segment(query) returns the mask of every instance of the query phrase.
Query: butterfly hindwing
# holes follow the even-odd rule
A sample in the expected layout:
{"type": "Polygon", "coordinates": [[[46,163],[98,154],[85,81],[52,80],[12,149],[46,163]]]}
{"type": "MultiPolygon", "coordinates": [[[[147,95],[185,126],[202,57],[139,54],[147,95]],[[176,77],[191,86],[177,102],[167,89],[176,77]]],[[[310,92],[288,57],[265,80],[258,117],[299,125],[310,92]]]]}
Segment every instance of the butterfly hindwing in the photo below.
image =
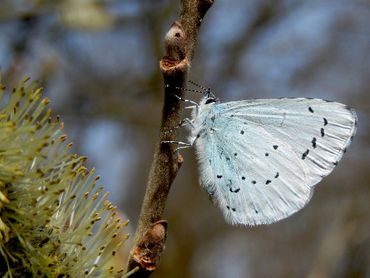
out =
{"type": "Polygon", "coordinates": [[[312,186],[332,171],[355,131],[355,114],[341,104],[315,99],[267,99],[261,100],[240,101],[209,105],[201,104],[199,111],[195,118],[193,133],[199,134],[199,138],[195,141],[195,145],[200,165],[202,185],[223,212],[227,221],[233,224],[255,225],[271,223],[287,217],[301,208],[308,202],[311,196],[312,186]]]}

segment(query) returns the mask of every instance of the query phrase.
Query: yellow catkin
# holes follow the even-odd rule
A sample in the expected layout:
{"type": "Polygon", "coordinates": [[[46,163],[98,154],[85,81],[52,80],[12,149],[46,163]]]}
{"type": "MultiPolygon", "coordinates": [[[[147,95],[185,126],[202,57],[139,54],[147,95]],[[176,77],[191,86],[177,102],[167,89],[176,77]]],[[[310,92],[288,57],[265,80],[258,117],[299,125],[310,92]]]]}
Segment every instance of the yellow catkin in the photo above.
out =
{"type": "MultiPolygon", "coordinates": [[[[60,120],[59,116],[53,118],[52,111],[48,108],[49,98],[42,99],[42,89],[25,79],[22,84],[6,96],[7,102],[0,110],[0,260],[5,267],[0,267],[0,277],[22,276],[59,277],[110,277],[120,272],[119,268],[109,264],[110,258],[116,255],[116,247],[121,245],[126,240],[126,236],[118,237],[121,227],[127,224],[121,222],[111,204],[106,199],[108,194],[103,192],[103,187],[94,188],[100,177],[94,176],[95,170],[88,170],[83,164],[88,158],[69,153],[73,143],[67,143],[67,135],[62,133],[64,124],[60,120]],[[120,242],[116,243],[117,238],[122,238],[120,242]]],[[[0,83],[0,103],[4,95],[5,86],[0,83]]]]}

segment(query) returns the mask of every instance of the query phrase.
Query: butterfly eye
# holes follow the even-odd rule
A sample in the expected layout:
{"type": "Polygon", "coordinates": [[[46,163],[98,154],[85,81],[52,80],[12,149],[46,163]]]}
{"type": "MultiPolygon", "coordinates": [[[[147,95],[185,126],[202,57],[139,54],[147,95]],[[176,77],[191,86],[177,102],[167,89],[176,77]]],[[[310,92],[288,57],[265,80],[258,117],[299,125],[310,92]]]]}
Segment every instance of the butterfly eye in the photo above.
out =
{"type": "Polygon", "coordinates": [[[206,104],[208,104],[216,102],[217,101],[213,98],[208,98],[205,103],[206,104]]]}

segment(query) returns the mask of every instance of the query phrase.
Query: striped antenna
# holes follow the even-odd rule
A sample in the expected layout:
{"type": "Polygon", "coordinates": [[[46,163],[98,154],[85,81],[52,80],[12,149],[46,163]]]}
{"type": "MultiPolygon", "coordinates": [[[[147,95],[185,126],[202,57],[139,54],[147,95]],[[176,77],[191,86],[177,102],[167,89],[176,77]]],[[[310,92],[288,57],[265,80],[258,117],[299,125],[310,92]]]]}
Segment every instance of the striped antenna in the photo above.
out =
{"type": "Polygon", "coordinates": [[[189,83],[201,89],[202,89],[202,94],[209,96],[207,97],[211,97],[215,99],[216,99],[215,95],[212,93],[210,88],[206,88],[203,86],[191,80],[188,80],[189,83]]]}
{"type": "Polygon", "coordinates": [[[191,80],[188,80],[189,83],[203,90],[203,91],[207,91],[211,89],[210,88],[206,88],[199,84],[191,80]]]}
{"type": "MultiPolygon", "coordinates": [[[[184,92],[190,92],[199,93],[203,95],[204,96],[211,97],[215,99],[216,99],[215,95],[211,92],[210,88],[206,88],[194,82],[189,80],[188,82],[203,90],[198,90],[194,89],[184,88],[176,86],[173,88],[180,90],[184,92]]],[[[165,87],[170,87],[170,85],[169,84],[165,84],[165,87]]]]}
{"type": "MultiPolygon", "coordinates": [[[[184,88],[176,86],[174,88],[178,90],[180,90],[186,92],[193,92],[197,93],[204,94],[204,91],[196,90],[194,89],[184,88]]],[[[165,84],[165,87],[170,87],[170,85],[169,84],[165,84]]]]}

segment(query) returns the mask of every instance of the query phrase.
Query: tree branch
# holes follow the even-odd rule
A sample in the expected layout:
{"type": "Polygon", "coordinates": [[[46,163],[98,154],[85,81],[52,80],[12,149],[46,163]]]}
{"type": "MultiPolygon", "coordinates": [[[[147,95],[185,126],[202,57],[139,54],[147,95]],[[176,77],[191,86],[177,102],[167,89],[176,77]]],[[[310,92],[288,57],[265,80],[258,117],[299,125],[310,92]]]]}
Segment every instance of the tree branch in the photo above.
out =
{"type": "Polygon", "coordinates": [[[176,152],[172,144],[163,144],[162,141],[169,140],[176,140],[176,134],[173,132],[165,132],[173,129],[180,122],[182,111],[180,101],[174,95],[182,96],[184,92],[178,88],[186,88],[187,75],[193,55],[197,37],[202,20],[207,11],[213,3],[213,0],[182,0],[180,20],[173,23],[166,35],[164,42],[165,52],[160,64],[160,68],[164,78],[164,104],[159,138],[155,152],[149,176],[145,195],[134,240],[134,245],[132,249],[128,264],[127,272],[139,266],[139,270],[132,275],[132,277],[148,277],[156,268],[159,262],[160,255],[163,251],[166,238],[167,221],[161,219],[165,206],[167,197],[172,183],[182,163],[183,159],[181,155],[176,152]]]}

